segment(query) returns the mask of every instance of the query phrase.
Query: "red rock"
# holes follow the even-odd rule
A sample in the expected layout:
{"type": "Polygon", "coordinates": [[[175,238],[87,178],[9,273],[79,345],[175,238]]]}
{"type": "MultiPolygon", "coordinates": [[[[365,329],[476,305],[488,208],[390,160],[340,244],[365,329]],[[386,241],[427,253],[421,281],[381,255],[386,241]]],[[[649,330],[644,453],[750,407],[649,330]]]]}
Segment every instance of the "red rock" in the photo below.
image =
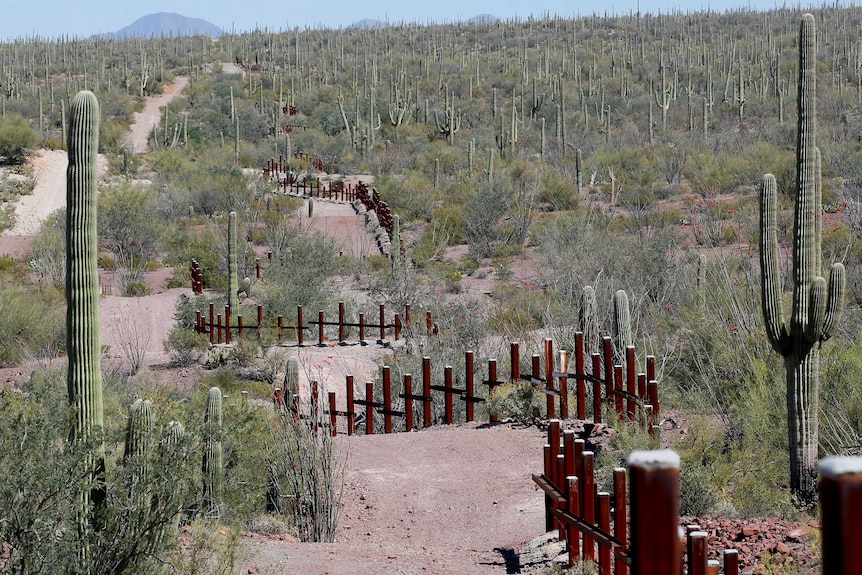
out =
{"type": "Polygon", "coordinates": [[[794,541],[798,541],[808,536],[811,532],[811,528],[804,526],[802,527],[798,527],[793,529],[786,534],[786,539],[794,541]]]}
{"type": "Polygon", "coordinates": [[[782,542],[778,542],[775,547],[775,551],[782,554],[788,554],[790,553],[790,549],[787,545],[782,542]]]}
{"type": "Polygon", "coordinates": [[[760,527],[756,525],[744,525],[742,528],[741,533],[743,537],[749,537],[753,536],[758,535],[761,531],[760,527]]]}

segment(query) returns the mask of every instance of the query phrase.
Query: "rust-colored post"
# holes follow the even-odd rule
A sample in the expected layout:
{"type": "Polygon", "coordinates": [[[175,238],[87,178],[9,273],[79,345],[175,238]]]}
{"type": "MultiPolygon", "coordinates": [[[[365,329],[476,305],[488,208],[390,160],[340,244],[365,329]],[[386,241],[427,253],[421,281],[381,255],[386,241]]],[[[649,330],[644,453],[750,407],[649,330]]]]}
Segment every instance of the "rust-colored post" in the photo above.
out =
{"type": "MultiPolygon", "coordinates": [[[[598,528],[606,534],[610,534],[610,494],[607,492],[599,492],[596,497],[597,501],[597,517],[598,528]]],[[[604,544],[599,544],[599,571],[600,575],[612,575],[611,566],[611,561],[612,549],[604,544]]]]}
{"type": "Polygon", "coordinates": [[[346,393],[347,415],[347,432],[348,436],[352,436],[355,432],[355,414],[354,391],[354,375],[346,375],[346,393]]]}
{"type": "Polygon", "coordinates": [[[320,422],[319,415],[319,385],[317,381],[313,379],[311,386],[311,408],[312,424],[316,430],[320,422]]]}
{"type": "Polygon", "coordinates": [[[431,358],[426,356],[422,360],[423,397],[423,427],[429,427],[432,423],[432,418],[431,381],[431,358]]]}
{"type": "Polygon", "coordinates": [[[553,348],[553,340],[549,338],[544,339],[545,363],[545,379],[546,395],[547,417],[552,418],[556,417],[555,408],[555,400],[554,396],[555,386],[553,374],[554,361],[553,348]]]}
{"type": "MultiPolygon", "coordinates": [[[[579,478],[579,488],[581,500],[581,515],[584,521],[590,524],[595,524],[595,489],[594,466],[594,452],[585,450],[582,454],[582,463],[583,467],[582,474],[579,478]]],[[[583,554],[585,561],[596,562],[595,545],[593,538],[585,534],[583,538],[583,543],[584,547],[583,554]]]]}
{"type": "Polygon", "coordinates": [[[405,304],[404,311],[404,320],[406,327],[407,325],[408,330],[410,329],[411,319],[411,305],[409,304],[405,304]]]}
{"type": "Polygon", "coordinates": [[[364,313],[359,313],[359,338],[360,342],[364,342],[366,338],[365,337],[365,317],[364,313]]]}
{"type": "Polygon", "coordinates": [[[365,398],[366,404],[366,435],[374,434],[374,409],[372,404],[374,400],[373,387],[373,382],[366,382],[366,394],[365,398]]]}
{"type": "Polygon", "coordinates": [[[658,383],[655,379],[649,380],[647,385],[648,391],[648,403],[653,406],[653,416],[656,420],[660,413],[660,404],[658,390],[658,383]]]}
{"type": "MultiPolygon", "coordinates": [[[[567,492],[568,512],[576,517],[580,517],[578,477],[574,476],[567,476],[567,492]]],[[[569,555],[569,567],[573,567],[580,559],[581,554],[580,543],[580,532],[571,525],[567,537],[567,547],[569,555]]]]}
{"type": "Polygon", "coordinates": [[[297,342],[298,346],[302,346],[304,341],[303,311],[303,306],[299,305],[297,308],[297,319],[296,332],[297,342]]]}
{"type": "Polygon", "coordinates": [[[622,391],[623,387],[623,365],[615,365],[613,374],[614,386],[613,385],[614,392],[613,396],[615,409],[617,414],[617,421],[622,421],[625,416],[625,405],[623,396],[616,391],[622,391]]]}
{"type": "MultiPolygon", "coordinates": [[[[557,461],[555,466],[556,478],[554,482],[561,494],[565,495],[566,491],[565,466],[565,455],[561,453],[557,455],[557,461]]],[[[566,528],[566,523],[560,519],[555,517],[556,528],[558,532],[559,541],[567,542],[568,531],[566,528]]],[[[565,507],[565,503],[557,501],[554,505],[555,509],[561,509],[565,507]]]]}
{"type": "Polygon", "coordinates": [[[319,310],[318,317],[318,345],[322,346],[324,339],[324,322],[325,318],[323,310],[319,310]]]}
{"type": "Polygon", "coordinates": [[[602,386],[600,382],[601,376],[601,356],[595,352],[591,357],[592,359],[592,374],[595,379],[592,383],[593,393],[593,423],[602,423],[602,386]]]}
{"type": "MultiPolygon", "coordinates": [[[[583,486],[584,469],[583,462],[583,454],[586,450],[586,443],[584,439],[579,438],[574,440],[574,475],[578,477],[580,482],[579,486],[583,486]]],[[[580,509],[583,509],[583,498],[582,495],[579,504],[580,509]]]]}
{"type": "Polygon", "coordinates": [[[405,427],[408,432],[414,428],[413,403],[413,399],[411,398],[412,392],[412,374],[404,374],[403,379],[403,383],[405,399],[405,427]]]}
{"type": "Polygon", "coordinates": [[[231,342],[231,332],[230,328],[231,324],[231,310],[229,305],[226,305],[224,313],[225,323],[225,343],[229,345],[231,342]]]}
{"type": "Polygon", "coordinates": [[[858,572],[862,563],[862,547],[858,543],[862,534],[862,523],[859,519],[862,508],[862,457],[829,457],[819,463],[820,476],[819,482],[820,492],[822,548],[822,559],[823,573],[830,575],[847,575],[858,572]]]}
{"type": "MultiPolygon", "coordinates": [[[[559,482],[558,465],[558,455],[560,455],[560,421],[555,419],[548,422],[547,464],[545,474],[546,478],[557,488],[562,490],[562,486],[559,482]]],[[[552,512],[554,505],[552,498],[546,494],[546,531],[550,531],[557,528],[557,521],[552,512]]]]}
{"type": "Polygon", "coordinates": [[[425,313],[426,323],[426,334],[428,335],[432,335],[432,330],[433,326],[432,319],[432,315],[430,311],[426,311],[425,313]]]}
{"type": "Polygon", "coordinates": [[[384,432],[387,434],[392,433],[393,429],[393,425],[391,412],[392,408],[391,387],[391,371],[389,366],[382,366],[383,392],[384,414],[384,432]]]}
{"type": "MultiPolygon", "coordinates": [[[[545,444],[543,449],[544,465],[544,476],[550,483],[554,484],[553,467],[553,459],[551,456],[551,448],[550,444],[545,444]]],[[[555,519],[553,515],[553,501],[549,494],[545,493],[545,517],[546,521],[545,526],[545,531],[549,532],[555,529],[555,519]]]]}
{"type": "Polygon", "coordinates": [[[563,478],[570,476],[576,475],[575,470],[575,451],[575,434],[574,430],[568,429],[563,431],[563,443],[562,452],[564,455],[565,468],[563,470],[563,478]]]}
{"type": "Polygon", "coordinates": [[[726,549],[723,553],[723,565],[724,575],[739,575],[739,554],[737,550],[733,549],[726,549]]]}
{"type": "MultiPolygon", "coordinates": [[[[559,391],[560,397],[559,401],[560,407],[560,417],[565,420],[569,418],[568,407],[568,378],[565,374],[559,377],[559,391]]],[[[559,355],[559,367],[560,373],[567,373],[568,367],[568,361],[567,352],[564,350],[560,350],[559,355]]]]}
{"type": "Polygon", "coordinates": [[[656,360],[655,356],[649,355],[646,359],[646,369],[647,381],[656,380],[656,360]]]}
{"type": "Polygon", "coordinates": [[[637,396],[641,399],[645,401],[647,400],[647,377],[645,373],[641,373],[637,375],[637,396]]]}
{"type": "Polygon", "coordinates": [[[274,391],[273,399],[276,409],[280,411],[283,404],[283,392],[281,388],[275,388],[274,391]]]}
{"type": "Polygon", "coordinates": [[[218,313],[217,318],[217,343],[220,344],[222,343],[222,315],[218,313]]]}
{"type": "Polygon", "coordinates": [[[379,310],[380,334],[380,341],[382,342],[386,340],[386,335],[385,312],[385,305],[380,303],[379,310]]]}
{"type": "Polygon", "coordinates": [[[703,531],[695,531],[688,533],[687,540],[688,571],[689,575],[707,575],[708,547],[708,534],[703,531]]]}
{"type": "Polygon", "coordinates": [[[338,333],[339,343],[345,342],[345,305],[343,301],[339,301],[338,304],[338,324],[339,322],[338,333]]]}
{"type": "Polygon", "coordinates": [[[586,389],[583,377],[585,375],[584,346],[584,336],[583,332],[576,332],[575,347],[574,353],[575,357],[576,389],[577,399],[577,418],[581,420],[586,420],[586,397],[585,393],[586,389]]]}
{"type": "Polygon", "coordinates": [[[453,397],[453,367],[448,365],[444,367],[444,389],[445,424],[452,425],[454,422],[454,412],[453,408],[454,404],[453,397]]]}
{"type": "Polygon", "coordinates": [[[520,380],[520,365],[519,342],[511,342],[510,347],[510,366],[511,381],[516,382],[520,380]]]}
{"type": "Polygon", "coordinates": [[[474,409],[475,405],[473,401],[474,395],[474,351],[465,351],[465,387],[466,403],[465,407],[466,415],[466,421],[471,423],[474,419],[474,409]]]}
{"type": "Polygon", "coordinates": [[[397,342],[400,339],[402,326],[400,315],[396,312],[394,315],[394,338],[397,342]]]}
{"type": "Polygon", "coordinates": [[[243,334],[244,324],[243,315],[237,315],[237,319],[238,333],[241,338],[243,334]]]}
{"type": "Polygon", "coordinates": [[[606,395],[609,401],[613,396],[614,381],[613,374],[614,365],[613,360],[613,350],[612,339],[608,336],[604,336],[602,340],[602,350],[604,366],[604,379],[606,386],[606,395]]]}
{"type": "Polygon", "coordinates": [[[195,331],[198,333],[202,333],[202,328],[201,330],[202,322],[202,315],[200,311],[198,311],[200,310],[196,311],[195,326],[195,331]]]}
{"type": "MultiPolygon", "coordinates": [[[[636,395],[636,382],[637,378],[636,371],[635,346],[626,346],[626,391],[631,395],[636,395]]],[[[627,419],[631,421],[634,419],[636,404],[633,400],[629,399],[626,404],[627,419]]]]}
{"type": "Polygon", "coordinates": [[[720,575],[720,563],[718,560],[714,560],[710,559],[707,563],[707,575],[720,575]]]}
{"type": "Polygon", "coordinates": [[[257,325],[258,337],[262,337],[264,325],[263,316],[263,306],[258,304],[257,309],[257,325]]]}
{"type": "Polygon", "coordinates": [[[283,336],[283,316],[278,314],[277,319],[277,325],[278,331],[277,340],[280,342],[283,336]]]}
{"type": "Polygon", "coordinates": [[[531,357],[531,376],[534,386],[536,381],[540,380],[541,370],[541,356],[538,354],[533,354],[531,357]]]}
{"type": "Polygon", "coordinates": [[[255,258],[255,263],[256,279],[260,280],[262,276],[261,275],[261,269],[260,262],[259,258],[255,258]]]}
{"type": "Polygon", "coordinates": [[[631,527],[631,543],[632,575],[664,575],[682,573],[682,552],[679,531],[679,456],[671,450],[657,451],[635,451],[628,457],[627,466],[629,471],[631,527]]]}
{"type": "MultiPolygon", "coordinates": [[[[621,549],[625,551],[628,547],[627,506],[626,479],[626,472],[625,468],[614,468],[613,473],[613,481],[614,489],[613,493],[614,501],[614,516],[613,520],[614,526],[614,538],[618,540],[621,544],[621,549]]],[[[614,561],[615,567],[615,575],[628,575],[629,569],[627,565],[620,561],[614,561]]]]}
{"type": "MultiPolygon", "coordinates": [[[[497,387],[497,361],[494,359],[489,359],[488,364],[488,374],[489,388],[488,395],[489,399],[493,396],[495,388],[497,387]]],[[[496,423],[500,420],[498,414],[492,410],[489,414],[489,423],[496,423]]]]}
{"type": "Polygon", "coordinates": [[[328,395],[329,411],[331,431],[331,437],[337,437],[337,418],[336,401],[336,397],[335,392],[329,392],[328,395]]]}

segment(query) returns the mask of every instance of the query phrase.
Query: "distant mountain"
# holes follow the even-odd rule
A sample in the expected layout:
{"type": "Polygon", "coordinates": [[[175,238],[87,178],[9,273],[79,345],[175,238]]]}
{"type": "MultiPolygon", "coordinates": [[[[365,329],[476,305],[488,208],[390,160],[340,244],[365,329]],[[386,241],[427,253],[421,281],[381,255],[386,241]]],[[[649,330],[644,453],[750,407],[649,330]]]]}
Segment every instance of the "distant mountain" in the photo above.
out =
{"type": "Polygon", "coordinates": [[[465,24],[491,24],[496,23],[500,20],[495,16],[487,13],[483,13],[466,20],[465,24]]]}
{"type": "Polygon", "coordinates": [[[199,18],[190,18],[174,13],[158,13],[144,16],[127,26],[109,35],[118,39],[133,37],[144,38],[178,36],[204,35],[212,37],[218,37],[223,34],[223,30],[209,22],[199,18]]]}
{"type": "Polygon", "coordinates": [[[363,19],[348,26],[347,28],[350,29],[366,30],[380,28],[386,28],[388,25],[384,22],[374,19],[363,19]]]}

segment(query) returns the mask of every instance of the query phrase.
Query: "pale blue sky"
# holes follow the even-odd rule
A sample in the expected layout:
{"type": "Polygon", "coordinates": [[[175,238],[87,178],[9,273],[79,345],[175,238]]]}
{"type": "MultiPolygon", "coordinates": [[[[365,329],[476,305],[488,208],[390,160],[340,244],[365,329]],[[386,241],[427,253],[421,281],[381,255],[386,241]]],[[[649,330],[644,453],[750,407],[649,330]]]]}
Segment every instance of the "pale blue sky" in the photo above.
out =
{"type": "MultiPolygon", "coordinates": [[[[609,0],[598,2],[576,2],[569,0],[434,0],[427,2],[412,0],[368,0],[364,1],[318,0],[299,2],[288,0],[151,0],[132,2],[125,0],[0,0],[0,39],[34,36],[53,37],[61,35],[84,36],[115,31],[148,14],[160,12],[175,12],[188,17],[202,18],[229,31],[233,25],[237,31],[252,29],[256,26],[277,30],[309,26],[343,27],[365,18],[391,21],[446,22],[465,20],[482,13],[489,13],[501,18],[525,18],[532,13],[538,16],[546,13],[568,16],[598,12],[626,13],[637,10],[639,1],[642,12],[669,11],[675,9],[694,12],[708,7],[718,11],[741,7],[759,10],[770,9],[785,3],[779,0],[609,0]]],[[[820,2],[805,1],[802,6],[821,6],[820,2]]],[[[787,2],[791,7],[799,2],[787,2]]]]}

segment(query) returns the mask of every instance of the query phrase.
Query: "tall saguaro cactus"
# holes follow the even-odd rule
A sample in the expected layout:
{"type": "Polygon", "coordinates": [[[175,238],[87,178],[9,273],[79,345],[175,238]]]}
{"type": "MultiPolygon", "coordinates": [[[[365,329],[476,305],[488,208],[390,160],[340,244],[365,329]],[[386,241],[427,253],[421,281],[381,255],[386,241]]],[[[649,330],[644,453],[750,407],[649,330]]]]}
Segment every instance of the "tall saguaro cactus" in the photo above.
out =
{"type": "Polygon", "coordinates": [[[213,516],[218,516],[220,507],[223,481],[223,451],[221,439],[222,417],[222,393],[219,387],[212,387],[208,392],[206,402],[206,410],[204,422],[206,427],[202,469],[203,475],[203,512],[213,516]]]}
{"type": "Polygon", "coordinates": [[[816,492],[816,468],[818,455],[819,353],[821,343],[830,337],[843,311],[845,276],[844,266],[838,262],[831,266],[828,286],[821,274],[821,190],[820,155],[816,145],[816,53],[815,20],[813,15],[805,14],[801,21],[799,41],[798,124],[796,159],[796,180],[792,259],[792,304],[789,322],[784,315],[778,255],[776,182],[773,175],[767,173],[762,179],[760,192],[761,216],[760,254],[762,305],[767,335],[772,347],[783,357],[785,366],[790,466],[790,486],[794,494],[806,500],[812,499],[816,492]]]}
{"type": "Polygon", "coordinates": [[[239,292],[237,253],[237,217],[236,212],[232,211],[229,213],[228,234],[228,264],[229,274],[228,297],[228,304],[231,309],[231,315],[238,314],[239,305],[238,290],[239,292]]]}
{"type": "MultiPolygon", "coordinates": [[[[69,404],[72,411],[70,443],[86,443],[98,435],[104,423],[103,413],[99,311],[99,290],[97,264],[97,211],[96,188],[100,113],[98,101],[90,91],[82,91],[71,101],[68,140],[66,243],[66,281],[67,325],[66,346],[68,357],[67,386],[69,404]]],[[[82,539],[81,560],[86,562],[89,554],[85,542],[91,515],[91,505],[103,499],[102,478],[104,471],[104,451],[102,445],[96,445],[94,452],[85,459],[86,470],[96,481],[94,491],[81,493],[79,520],[82,539]]]]}

